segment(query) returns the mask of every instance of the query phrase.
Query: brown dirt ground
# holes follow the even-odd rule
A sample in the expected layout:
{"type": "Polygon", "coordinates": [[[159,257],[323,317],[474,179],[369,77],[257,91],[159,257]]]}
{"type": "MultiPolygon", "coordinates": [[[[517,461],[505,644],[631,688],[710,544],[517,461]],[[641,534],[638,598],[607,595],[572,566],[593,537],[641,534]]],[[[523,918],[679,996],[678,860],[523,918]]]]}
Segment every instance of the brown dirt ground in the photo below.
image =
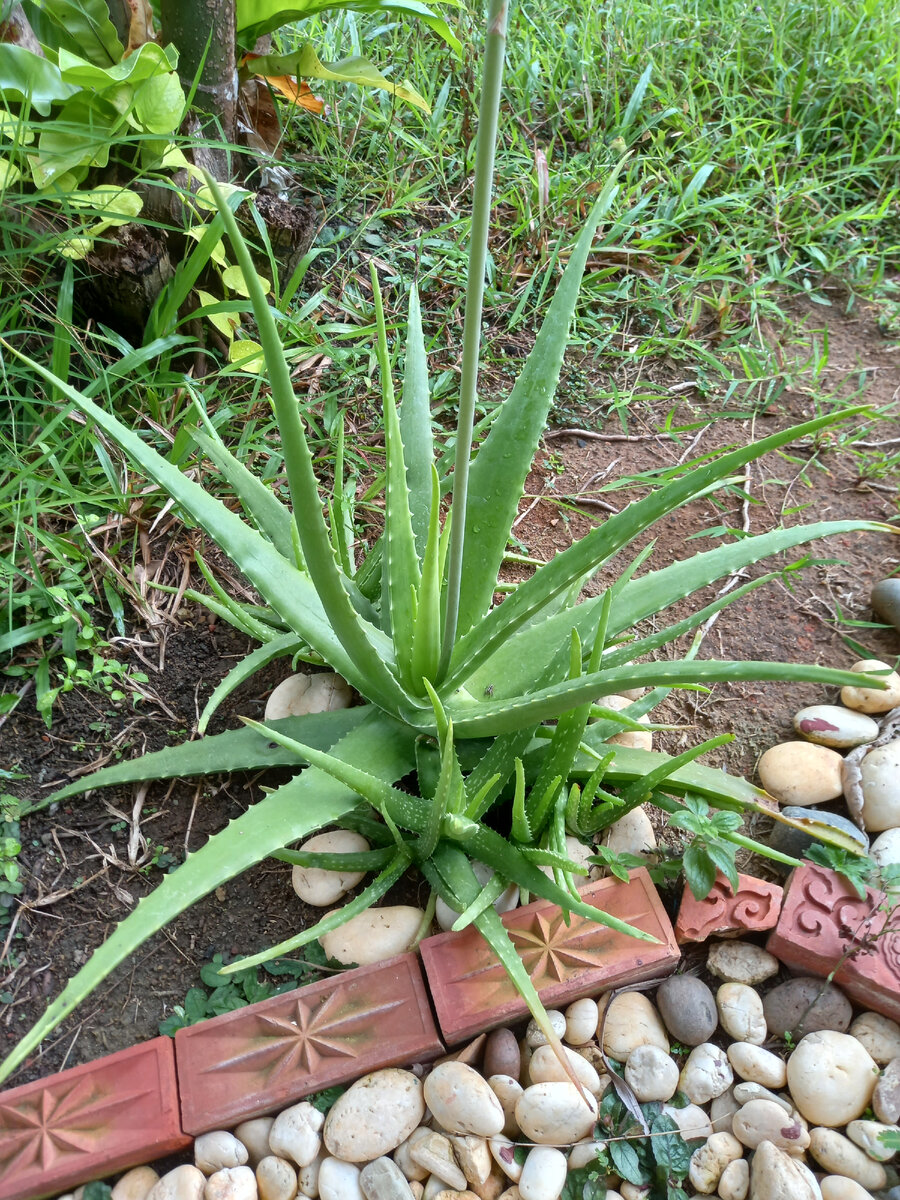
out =
{"type": "MultiPolygon", "coordinates": [[[[13,997],[0,1007],[0,1051],[12,1047],[69,977],[159,876],[159,869],[128,866],[127,829],[112,829],[133,811],[135,792],[122,788],[75,801],[55,813],[39,813],[23,824],[24,905],[0,968],[0,989],[13,997]]],[[[802,374],[769,411],[728,421],[715,414],[716,399],[688,386],[695,374],[682,364],[660,362],[653,382],[670,390],[671,405],[630,409],[624,441],[620,421],[589,401],[606,390],[596,363],[569,364],[589,382],[579,422],[589,434],[550,433],[531,479],[516,534],[533,555],[546,560],[605,514],[596,503],[578,513],[561,502],[582,493],[618,508],[640,492],[636,489],[596,495],[602,481],[687,459],[810,417],[817,411],[802,374]],[[670,407],[685,430],[676,441],[657,436],[670,407]]],[[[199,966],[217,952],[248,953],[289,936],[311,918],[291,891],[288,868],[273,861],[233,880],[149,942],[70,1017],[9,1083],[21,1083],[156,1035],[159,1022],[197,982],[199,966]]],[[[164,631],[164,665],[159,670],[151,629],[134,628],[131,650],[135,669],[151,668],[147,699],[134,709],[88,692],[61,696],[49,733],[28,697],[2,730],[3,764],[28,776],[19,793],[38,799],[92,762],[111,754],[126,756],[176,743],[195,727],[198,712],[217,680],[249,647],[246,639],[210,621],[207,611],[186,603],[164,631]]],[[[810,549],[827,563],[805,570],[789,590],[779,580],[724,611],[705,637],[700,656],[734,659],[759,658],[849,666],[859,655],[843,641],[847,632],[876,656],[893,663],[900,652],[900,634],[883,628],[842,628],[838,617],[867,621],[871,585],[897,569],[900,546],[889,534],[847,535],[810,549]]],[[[732,495],[697,502],[662,522],[650,566],[658,566],[714,544],[715,539],[687,540],[687,534],[723,524],[759,533],[781,522],[846,518],[897,519],[897,475],[878,478],[866,470],[879,450],[847,450],[839,434],[752,465],[747,482],[750,503],[732,495]]],[[[790,735],[790,717],[801,706],[824,699],[819,687],[804,684],[744,683],[720,686],[709,696],[673,692],[659,716],[682,728],[658,736],[658,746],[675,752],[721,732],[734,732],[735,741],[706,760],[752,776],[760,751],[790,735]]],[[[834,308],[796,302],[784,355],[800,356],[813,331],[827,324],[831,359],[820,385],[837,397],[854,392],[862,378],[865,401],[892,414],[865,436],[872,443],[897,437],[897,398],[900,393],[900,345],[880,333],[873,308],[857,305],[848,316],[836,291],[834,308]]],[[[145,837],[179,859],[258,797],[260,779],[230,778],[149,785],[140,824],[145,837]]],[[[237,713],[260,716],[266,693],[288,670],[284,659],[237,693],[219,715],[210,732],[235,726],[237,713]]],[[[405,896],[424,899],[424,888],[410,881],[405,896]]]]}

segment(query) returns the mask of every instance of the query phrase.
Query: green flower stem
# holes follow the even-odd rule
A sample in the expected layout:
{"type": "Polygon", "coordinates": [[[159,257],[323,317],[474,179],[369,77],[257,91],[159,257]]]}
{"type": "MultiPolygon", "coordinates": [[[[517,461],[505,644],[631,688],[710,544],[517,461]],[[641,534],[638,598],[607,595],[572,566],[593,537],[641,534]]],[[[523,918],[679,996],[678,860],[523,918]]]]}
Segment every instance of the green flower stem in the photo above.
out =
{"type": "Polygon", "coordinates": [[[508,14],[508,0],[490,0],[478,132],[463,338],[463,348],[453,483],[454,515],[450,538],[449,560],[443,643],[439,679],[446,671],[455,642],[462,574],[469,472],[477,391],[481,328],[499,110],[505,57],[508,14]]]}

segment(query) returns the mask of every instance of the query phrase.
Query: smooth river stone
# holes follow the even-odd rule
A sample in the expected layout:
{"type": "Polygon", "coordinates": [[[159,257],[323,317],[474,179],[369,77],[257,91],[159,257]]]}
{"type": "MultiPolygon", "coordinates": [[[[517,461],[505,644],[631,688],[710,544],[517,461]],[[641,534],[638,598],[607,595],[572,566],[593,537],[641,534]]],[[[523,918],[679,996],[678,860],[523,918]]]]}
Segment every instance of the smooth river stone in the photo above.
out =
{"type": "Polygon", "coordinates": [[[767,1028],[762,1000],[759,994],[750,986],[738,983],[724,983],[717,990],[715,1000],[720,1022],[726,1033],[737,1041],[761,1046],[767,1037],[767,1028]]]}
{"type": "Polygon", "coordinates": [[[271,693],[265,707],[264,720],[268,721],[313,713],[332,711],[348,707],[352,699],[352,691],[348,683],[340,676],[332,672],[322,672],[314,675],[299,672],[282,681],[271,693]]]}
{"type": "Polygon", "coordinates": [[[883,1166],[869,1158],[866,1153],[847,1138],[832,1128],[818,1127],[811,1130],[809,1153],[828,1173],[848,1176],[869,1190],[878,1190],[887,1185],[887,1174],[883,1166]]]}
{"type": "Polygon", "coordinates": [[[780,1088],[786,1084],[786,1066],[783,1059],[758,1045],[745,1042],[734,1042],[728,1048],[727,1057],[735,1072],[744,1080],[757,1083],[769,1088],[780,1088]]]}
{"type": "Polygon", "coordinates": [[[565,1011],[566,1026],[564,1035],[564,1039],[569,1045],[578,1046],[588,1043],[595,1035],[597,1030],[599,1010],[596,1001],[590,998],[582,998],[569,1005],[565,1011]]]}
{"type": "Polygon", "coordinates": [[[725,1092],[733,1082],[733,1072],[725,1052],[712,1043],[705,1043],[692,1049],[680,1073],[679,1088],[693,1104],[702,1105],[725,1092]]]}
{"type": "Polygon", "coordinates": [[[774,797],[785,804],[802,807],[825,803],[841,796],[843,791],[842,778],[843,759],[835,750],[807,742],[795,741],[774,745],[761,756],[757,769],[762,786],[774,797]]]}
{"type": "Polygon", "coordinates": [[[649,817],[642,806],[638,806],[610,825],[603,835],[602,844],[615,854],[628,853],[644,859],[656,859],[657,840],[649,817]]]}
{"type": "Polygon", "coordinates": [[[842,1126],[861,1116],[871,1100],[878,1076],[877,1065],[859,1041],[851,1035],[828,1030],[805,1035],[787,1061],[787,1076],[789,1091],[801,1114],[811,1123],[824,1126],[842,1126]]]}
{"type": "Polygon", "coordinates": [[[200,1169],[192,1165],[181,1165],[163,1175],[153,1186],[147,1196],[147,1200],[202,1200],[206,1184],[206,1177],[200,1169]]]}
{"type": "Polygon", "coordinates": [[[208,1178],[204,1191],[204,1200],[258,1200],[258,1192],[255,1174],[250,1167],[243,1165],[238,1167],[224,1168],[216,1172],[208,1178]]]}
{"type": "Polygon", "coordinates": [[[872,1099],[872,1106],[876,1117],[879,1121],[889,1124],[894,1124],[900,1121],[900,1057],[886,1066],[875,1087],[872,1099]]]}
{"type": "Polygon", "coordinates": [[[110,1200],[145,1200],[148,1194],[159,1178],[158,1174],[151,1166],[139,1166],[125,1173],[112,1188],[110,1200]]]}
{"type": "Polygon", "coordinates": [[[781,966],[774,956],[755,944],[736,940],[718,942],[711,947],[707,959],[707,969],[714,975],[725,982],[743,983],[751,987],[776,975],[781,966]]]}
{"type": "Polygon", "coordinates": [[[630,1086],[641,1103],[669,1100],[677,1090],[679,1079],[679,1069],[673,1058],[654,1045],[645,1045],[635,1048],[629,1056],[624,1072],[625,1081],[630,1086]]]}
{"type": "Polygon", "coordinates": [[[874,614],[892,625],[900,632],[900,578],[895,577],[879,581],[872,590],[870,601],[874,614]]]}
{"type": "Polygon", "coordinates": [[[401,1144],[421,1122],[426,1109],[422,1083],[411,1072],[395,1068],[389,1068],[370,1073],[358,1080],[336,1100],[326,1117],[322,1136],[328,1152],[335,1157],[351,1163],[367,1161],[388,1154],[401,1144]]]}
{"type": "Polygon", "coordinates": [[[420,929],[425,915],[422,909],[411,906],[388,906],[379,908],[370,908],[347,921],[337,929],[322,936],[320,942],[327,956],[343,964],[371,965],[410,950],[420,929]]]}
{"type": "Polygon", "coordinates": [[[521,1067],[521,1055],[516,1037],[509,1028],[500,1028],[489,1033],[485,1044],[483,1062],[483,1073],[486,1078],[495,1075],[506,1075],[515,1079],[519,1078],[521,1067]]]}
{"type": "Polygon", "coordinates": [[[718,1195],[721,1200],[746,1200],[749,1190],[749,1163],[742,1158],[731,1162],[724,1170],[718,1184],[718,1195]]]}
{"type": "Polygon", "coordinates": [[[326,1157],[319,1168],[318,1189],[319,1200],[364,1200],[360,1184],[360,1168],[350,1162],[334,1157],[326,1157]]]}
{"type": "Polygon", "coordinates": [[[259,1200],[294,1200],[298,1190],[297,1172],[292,1164],[283,1158],[271,1154],[260,1159],[256,1167],[256,1176],[259,1200]]]}
{"type": "Polygon", "coordinates": [[[301,1102],[282,1111],[275,1120],[269,1134],[269,1144],[272,1153],[293,1162],[300,1167],[305,1167],[312,1163],[319,1152],[321,1144],[320,1132],[325,1118],[314,1106],[307,1102],[301,1102]]]}
{"type": "Polygon", "coordinates": [[[794,1154],[809,1147],[809,1134],[801,1121],[787,1113],[778,1103],[767,1099],[754,1099],[743,1105],[733,1117],[732,1126],[733,1133],[743,1145],[750,1149],[755,1149],[764,1141],[770,1142],[786,1152],[794,1154]]]}
{"type": "MultiPolygon", "coordinates": [[[[517,885],[511,883],[497,898],[492,904],[498,915],[510,911],[518,906],[519,900],[519,889],[517,885]]],[[[442,931],[450,931],[460,914],[449,906],[444,900],[438,896],[435,907],[435,918],[442,931]]],[[[473,872],[482,887],[486,886],[495,874],[494,870],[484,863],[474,859],[471,864],[473,872]]]]}
{"type": "MultiPolygon", "coordinates": [[[[357,885],[365,876],[365,871],[335,871],[314,867],[294,866],[292,870],[292,884],[295,892],[304,902],[317,907],[327,907],[333,905],[347,892],[357,885]]],[[[348,830],[335,830],[319,834],[309,839],[299,847],[304,851],[323,853],[356,853],[370,850],[370,846],[367,840],[358,833],[348,830]]]]}
{"type": "MultiPolygon", "coordinates": [[[[525,1044],[528,1048],[533,1050],[541,1046],[548,1044],[547,1037],[544,1031],[535,1020],[531,1019],[528,1023],[525,1034],[525,1044]]],[[[566,1028],[566,1018],[562,1012],[549,1008],[546,1012],[549,1023],[557,1037],[563,1038],[566,1028]]]]}
{"type": "Polygon", "coordinates": [[[581,1092],[570,1082],[547,1082],[533,1085],[525,1089],[516,1106],[516,1120],[524,1137],[538,1144],[560,1145],[569,1144],[585,1137],[592,1130],[597,1118],[598,1106],[594,1097],[581,1092]]]}
{"type": "Polygon", "coordinates": [[[900,828],[891,828],[881,833],[873,842],[869,852],[870,856],[880,867],[884,867],[900,863],[900,828]]]}
{"type": "Polygon", "coordinates": [[[565,1184],[567,1171],[567,1162],[565,1156],[556,1148],[544,1145],[532,1147],[527,1156],[517,1185],[522,1200],[557,1200],[561,1193],[565,1184]]]}
{"type": "MultiPolygon", "coordinates": [[[[553,1048],[547,1044],[536,1049],[529,1065],[529,1076],[531,1084],[555,1081],[569,1081],[569,1076],[553,1048]]],[[[582,1056],[563,1045],[562,1050],[571,1069],[578,1081],[594,1095],[600,1094],[600,1077],[595,1068],[582,1056]]]]}
{"type": "Polygon", "coordinates": [[[867,1011],[859,1015],[850,1026],[849,1033],[858,1039],[879,1066],[885,1066],[894,1059],[900,1057],[900,1025],[891,1019],[878,1013],[867,1011]]]}
{"type": "Polygon", "coordinates": [[[849,749],[869,742],[878,737],[880,727],[877,722],[866,715],[844,707],[833,705],[815,705],[800,710],[793,719],[794,730],[802,737],[808,741],[834,749],[849,749]]]}
{"type": "Polygon", "coordinates": [[[873,1200],[872,1194],[855,1181],[845,1176],[827,1175],[820,1180],[822,1200],[873,1200]]]}
{"type": "Polygon", "coordinates": [[[839,988],[818,978],[801,976],[774,987],[763,997],[763,1007],[769,1034],[780,1038],[789,1032],[797,1039],[806,1034],[826,1029],[843,1032],[848,1029],[853,1016],[851,1003],[839,988]]]}
{"type": "Polygon", "coordinates": [[[234,1129],[234,1136],[243,1143],[248,1152],[250,1165],[255,1167],[262,1159],[272,1154],[268,1138],[275,1119],[271,1117],[261,1117],[248,1120],[243,1122],[234,1129]]]}
{"type": "Polygon", "coordinates": [[[647,996],[639,992],[624,992],[619,994],[603,1009],[604,998],[601,998],[601,1012],[598,1026],[602,1029],[603,1051],[616,1061],[625,1062],[630,1054],[638,1045],[654,1044],[668,1054],[669,1040],[659,1014],[647,996]]]}
{"type": "Polygon", "coordinates": [[[199,1135],[194,1141],[194,1163],[207,1177],[220,1169],[247,1164],[249,1155],[246,1148],[232,1133],[222,1130],[216,1130],[199,1135]]]}
{"type": "Polygon", "coordinates": [[[399,1168],[390,1158],[383,1156],[366,1164],[360,1171],[359,1185],[366,1200],[412,1200],[412,1192],[408,1182],[399,1168]]]}
{"type": "Polygon", "coordinates": [[[750,1200],[821,1200],[821,1194],[815,1177],[809,1169],[770,1142],[765,1141],[760,1144],[753,1157],[750,1173],[750,1200]]]}
{"type": "Polygon", "coordinates": [[[505,1118],[502,1105],[486,1080],[474,1069],[462,1063],[450,1061],[439,1064],[427,1077],[424,1086],[424,1099],[434,1118],[443,1129],[452,1134],[471,1134],[489,1138],[503,1131],[505,1118]]]}
{"type": "Polygon", "coordinates": [[[689,1167],[689,1181],[696,1190],[704,1194],[712,1193],[716,1189],[722,1174],[727,1166],[743,1156],[743,1146],[731,1133],[725,1131],[711,1135],[703,1146],[697,1148],[692,1154],[689,1167]]]}
{"type": "Polygon", "coordinates": [[[689,1046],[696,1046],[708,1041],[714,1033],[718,1023],[718,1017],[715,998],[705,983],[692,975],[681,974],[668,977],[658,988],[656,997],[659,1010],[666,1027],[677,1042],[689,1046]]]}
{"type": "Polygon", "coordinates": [[[887,1132],[895,1136],[898,1131],[896,1125],[869,1120],[856,1120],[849,1123],[846,1129],[846,1135],[853,1143],[861,1148],[869,1157],[878,1162],[887,1162],[894,1158],[897,1151],[887,1145],[881,1139],[881,1135],[887,1132]]]}
{"type": "Polygon", "coordinates": [[[870,832],[879,832],[900,826],[900,739],[896,739],[867,753],[861,764],[863,804],[862,817],[864,827],[870,832]]]}
{"type": "Polygon", "coordinates": [[[849,667],[852,672],[878,673],[879,677],[886,685],[885,689],[856,686],[847,686],[841,689],[841,700],[847,707],[863,713],[884,713],[900,705],[900,676],[885,663],[878,660],[861,660],[849,667]]]}

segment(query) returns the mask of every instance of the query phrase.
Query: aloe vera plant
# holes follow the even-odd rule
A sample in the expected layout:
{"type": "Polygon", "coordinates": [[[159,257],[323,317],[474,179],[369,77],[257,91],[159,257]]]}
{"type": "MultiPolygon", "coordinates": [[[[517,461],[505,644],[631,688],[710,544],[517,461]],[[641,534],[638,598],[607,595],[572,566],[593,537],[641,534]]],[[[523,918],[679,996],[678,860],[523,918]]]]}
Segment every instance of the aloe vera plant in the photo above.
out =
{"type": "MultiPolygon", "coordinates": [[[[410,864],[417,866],[448,904],[488,939],[535,1015],[549,1032],[541,1004],[491,905],[494,889],[479,886],[470,863],[476,859],[494,869],[498,886],[510,882],[640,938],[645,935],[582,903],[573,882],[581,870],[565,856],[565,831],[591,835],[648,798],[677,815],[681,796],[698,796],[715,808],[771,812],[764,792],[694,762],[705,746],[675,758],[606,744],[610,734],[636,726],[631,715],[607,711],[595,698],[640,686],[654,689],[632,712],[647,711],[672,687],[751,679],[805,679],[827,684],[859,683],[859,675],[800,664],[646,659],[770,577],[746,585],[647,636],[634,631],[639,622],[742,567],[830,533],[891,528],[869,521],[820,522],[743,539],[641,575],[649,551],[638,554],[598,597],[579,601],[585,582],[663,516],[734,477],[749,461],[848,416],[824,416],[697,466],[607,520],[540,569],[496,607],[492,600],[519,500],[552,402],[586,261],[597,226],[616,200],[616,173],[609,176],[575,247],[523,372],[472,457],[484,272],[506,20],[504,0],[490,0],[455,462],[433,443],[424,341],[416,292],[411,294],[402,403],[396,404],[379,291],[374,278],[386,445],[385,532],[364,562],[356,564],[347,542],[341,479],[324,505],[273,312],[266,301],[231,210],[240,198],[218,199],[222,220],[248,284],[282,441],[291,506],[285,506],[224,447],[208,424],[195,438],[233,486],[243,517],[211,496],[109,413],[36,362],[31,368],[125,451],[226,552],[256,587],[267,607],[249,614],[222,597],[209,602],[259,635],[263,645],[217,690],[216,699],[277,654],[304,654],[337,669],[365,699],[359,708],[231,731],[105,769],[64,788],[44,803],[125,781],[289,763],[307,768],[264,797],[175,870],[117,927],[0,1067],[1,1080],[130,952],[196,900],[264,857],[378,871],[362,896],[268,954],[282,954],[378,899],[410,864]],[[326,824],[342,822],[365,829],[375,848],[365,856],[311,856],[289,847],[326,824]],[[500,836],[483,818],[501,801],[509,803],[509,837],[500,836]],[[417,791],[396,786],[416,772],[417,791]]],[[[763,850],[735,831],[723,836],[763,850]]]]}

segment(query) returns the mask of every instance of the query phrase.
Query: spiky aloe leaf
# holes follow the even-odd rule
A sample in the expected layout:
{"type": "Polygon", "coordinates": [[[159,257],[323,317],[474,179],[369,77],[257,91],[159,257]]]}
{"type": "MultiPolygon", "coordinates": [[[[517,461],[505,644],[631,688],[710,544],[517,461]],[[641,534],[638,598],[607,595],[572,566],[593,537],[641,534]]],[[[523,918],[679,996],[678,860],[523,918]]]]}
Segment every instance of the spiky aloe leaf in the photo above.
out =
{"type": "Polygon", "coordinates": [[[416,549],[420,559],[424,557],[432,508],[432,469],[434,462],[434,450],[431,419],[427,361],[422,325],[421,310],[417,289],[414,284],[410,291],[406,346],[406,359],[399,419],[416,549]]]}
{"type": "MultiPolygon", "coordinates": [[[[147,754],[103,768],[80,778],[53,793],[33,806],[29,811],[35,811],[94,789],[148,780],[204,775],[279,766],[304,765],[294,753],[287,751],[279,744],[253,730],[242,728],[210,736],[147,754]]],[[[370,705],[273,721],[270,725],[321,749],[326,749],[363,724],[374,711],[370,705]]]]}
{"type": "MultiPolygon", "coordinates": [[[[740,680],[765,680],[817,682],[824,685],[849,686],[860,679],[859,674],[812,665],[770,662],[701,660],[631,664],[590,674],[541,689],[519,699],[495,700],[457,698],[446,702],[446,711],[460,736],[491,736],[556,717],[574,707],[590,701],[593,696],[616,693],[642,686],[705,687],[713,683],[740,680]]],[[[866,686],[883,687],[885,683],[876,675],[866,676],[866,686]]]]}
{"type": "Polygon", "coordinates": [[[509,535],[555,392],[586,262],[597,226],[607,211],[617,190],[618,165],[609,175],[576,244],[532,350],[510,394],[501,407],[470,468],[457,633],[466,634],[489,609],[509,535]]]}
{"type": "MultiPolygon", "coordinates": [[[[209,892],[287,844],[304,837],[341,816],[358,804],[357,793],[315,769],[309,769],[263,798],[187,858],[183,865],[164,877],[154,892],[144,897],[70,981],[37,1022],[0,1066],[0,1082],[7,1077],[68,1014],[144,941],[209,892]]],[[[361,724],[331,748],[336,761],[343,757],[365,761],[376,778],[399,779],[412,767],[412,740],[398,737],[396,725],[371,709],[361,724]]]]}
{"type": "Polygon", "coordinates": [[[198,733],[203,736],[212,717],[227,697],[253,675],[278,658],[291,655],[303,648],[295,633],[287,633],[276,637],[248,653],[218,684],[205,705],[198,722],[198,733]]]}
{"type": "MultiPolygon", "coordinates": [[[[732,475],[749,461],[868,409],[861,407],[830,414],[777,433],[750,445],[741,447],[679,477],[643,499],[631,504],[596,528],[544,566],[457,642],[453,652],[450,669],[441,686],[442,695],[452,693],[515,632],[542,611],[548,602],[579,578],[596,569],[649,528],[661,517],[686,503],[717,482],[732,475]]],[[[880,523],[858,522],[856,528],[885,531],[891,528],[880,523]]]]}

